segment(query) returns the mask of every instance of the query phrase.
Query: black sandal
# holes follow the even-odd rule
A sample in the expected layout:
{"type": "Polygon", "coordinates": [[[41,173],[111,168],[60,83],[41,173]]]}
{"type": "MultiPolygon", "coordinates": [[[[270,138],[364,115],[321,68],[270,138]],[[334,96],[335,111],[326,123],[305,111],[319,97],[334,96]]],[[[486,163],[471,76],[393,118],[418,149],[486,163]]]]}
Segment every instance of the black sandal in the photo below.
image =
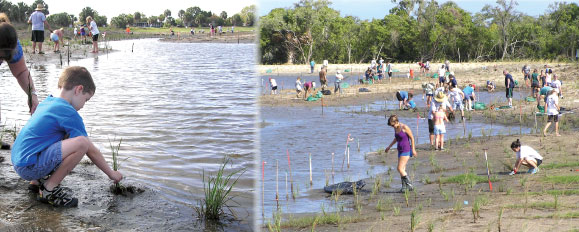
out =
{"type": "Polygon", "coordinates": [[[70,196],[69,190],[64,188],[59,185],[55,187],[52,191],[48,191],[43,184],[40,188],[41,190],[39,195],[38,200],[52,205],[56,207],[78,207],[78,199],[70,196]]]}

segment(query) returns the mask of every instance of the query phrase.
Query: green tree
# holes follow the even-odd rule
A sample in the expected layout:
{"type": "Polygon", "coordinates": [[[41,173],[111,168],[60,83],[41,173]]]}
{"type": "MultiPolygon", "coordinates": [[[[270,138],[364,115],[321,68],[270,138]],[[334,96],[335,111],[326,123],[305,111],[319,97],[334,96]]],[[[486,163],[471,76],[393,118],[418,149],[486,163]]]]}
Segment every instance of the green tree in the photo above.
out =
{"type": "Polygon", "coordinates": [[[229,17],[227,17],[227,12],[226,11],[222,11],[220,14],[220,17],[225,20],[229,17]]]}
{"type": "Polygon", "coordinates": [[[142,18],[142,14],[139,12],[135,12],[133,15],[135,23],[136,22],[140,22],[142,18]]]}
{"type": "Polygon", "coordinates": [[[71,20],[70,14],[66,13],[62,12],[64,13],[53,14],[48,16],[47,19],[48,23],[55,28],[60,27],[67,27],[72,23],[71,20]]]}
{"type": "Polygon", "coordinates": [[[243,8],[240,14],[242,18],[244,25],[249,26],[253,26],[255,19],[256,5],[251,5],[243,8]]]}
{"type": "Polygon", "coordinates": [[[167,8],[164,12],[164,15],[167,16],[171,16],[171,11],[168,9],[167,8]]]}
{"type": "Polygon", "coordinates": [[[86,18],[89,16],[93,17],[93,20],[97,14],[98,16],[98,13],[90,7],[86,7],[82,9],[79,15],[79,19],[84,25],[86,22],[86,18]]]}

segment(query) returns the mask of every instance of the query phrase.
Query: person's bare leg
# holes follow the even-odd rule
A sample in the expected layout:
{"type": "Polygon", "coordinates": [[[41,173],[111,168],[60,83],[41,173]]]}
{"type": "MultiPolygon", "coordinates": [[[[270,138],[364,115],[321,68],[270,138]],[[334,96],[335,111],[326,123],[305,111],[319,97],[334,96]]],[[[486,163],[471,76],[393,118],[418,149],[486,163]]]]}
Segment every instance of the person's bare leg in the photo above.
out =
{"type": "Polygon", "coordinates": [[[430,143],[433,147],[435,144],[435,140],[436,142],[435,135],[434,134],[430,134],[429,139],[430,137],[430,143]]]}
{"type": "Polygon", "coordinates": [[[440,145],[441,150],[444,149],[444,134],[441,134],[440,136],[440,140],[441,146],[440,145]]]}
{"type": "Polygon", "coordinates": [[[523,159],[521,164],[530,168],[537,168],[537,165],[535,159],[529,159],[525,158],[523,159]]]}
{"type": "MultiPolygon", "coordinates": [[[[559,133],[559,125],[558,121],[556,122],[555,123],[555,128],[556,136],[561,136],[559,133]]],[[[558,116],[557,114],[556,117],[558,116]]]]}
{"type": "Polygon", "coordinates": [[[38,43],[39,53],[43,51],[42,50],[43,43],[41,42],[38,43]]]}
{"type": "Polygon", "coordinates": [[[411,156],[400,156],[398,162],[397,170],[398,170],[401,176],[407,176],[407,174],[405,170],[406,166],[407,163],[410,157],[411,156]]]}
{"type": "Polygon", "coordinates": [[[33,53],[37,52],[36,51],[36,42],[34,42],[32,43],[33,53]]]}
{"type": "Polygon", "coordinates": [[[547,122],[547,124],[545,126],[543,130],[543,136],[547,137],[545,136],[547,136],[547,131],[549,127],[551,124],[551,122],[547,122]]]}
{"type": "Polygon", "coordinates": [[[58,168],[54,172],[50,177],[44,184],[44,186],[47,190],[51,191],[54,187],[58,186],[61,182],[80,161],[87,152],[89,147],[89,143],[88,138],[81,136],[73,138],[67,139],[62,141],[62,162],[58,168]]]}

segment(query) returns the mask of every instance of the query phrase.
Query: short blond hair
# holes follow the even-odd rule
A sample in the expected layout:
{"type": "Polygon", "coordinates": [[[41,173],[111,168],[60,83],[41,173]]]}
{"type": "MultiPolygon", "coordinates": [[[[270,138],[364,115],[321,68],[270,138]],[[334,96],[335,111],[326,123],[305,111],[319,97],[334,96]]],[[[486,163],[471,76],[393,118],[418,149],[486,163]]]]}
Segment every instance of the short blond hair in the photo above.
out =
{"type": "Polygon", "coordinates": [[[11,23],[8,16],[4,13],[0,13],[0,23],[6,23],[10,24],[11,23]]]}
{"type": "Polygon", "coordinates": [[[70,90],[79,85],[83,85],[83,93],[89,93],[94,94],[96,89],[94,82],[90,73],[86,68],[79,66],[72,66],[65,69],[61,75],[58,82],[58,88],[61,89],[70,90]]]}
{"type": "Polygon", "coordinates": [[[87,16],[86,19],[87,23],[89,20],[93,20],[92,16],[87,16]]]}

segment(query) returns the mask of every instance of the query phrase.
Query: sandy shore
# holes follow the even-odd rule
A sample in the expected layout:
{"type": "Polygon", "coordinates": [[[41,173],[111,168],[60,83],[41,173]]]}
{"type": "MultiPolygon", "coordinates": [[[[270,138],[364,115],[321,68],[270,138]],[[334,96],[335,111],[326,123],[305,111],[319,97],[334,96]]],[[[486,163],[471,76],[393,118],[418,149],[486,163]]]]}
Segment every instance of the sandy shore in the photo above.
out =
{"type": "MultiPolygon", "coordinates": [[[[332,204],[323,206],[325,211],[297,214],[281,214],[280,229],[284,231],[304,231],[314,229],[318,231],[384,231],[411,231],[411,218],[415,214],[415,230],[423,231],[499,231],[535,230],[540,231],[566,231],[578,229],[579,207],[579,142],[575,138],[579,138],[579,102],[578,83],[579,69],[577,64],[563,64],[552,68],[562,77],[565,98],[560,100],[561,106],[576,111],[561,117],[560,122],[561,137],[554,137],[553,125],[548,136],[543,138],[539,132],[546,123],[546,117],[538,117],[537,123],[538,131],[521,135],[514,131],[509,135],[486,136],[474,138],[445,138],[445,151],[432,151],[428,145],[417,145],[418,156],[411,159],[405,169],[417,190],[408,194],[408,202],[403,194],[395,193],[401,186],[395,166],[398,161],[394,150],[386,154],[382,152],[370,152],[364,156],[369,165],[386,164],[394,168],[366,180],[366,185],[356,197],[352,195],[331,196],[320,189],[309,190],[308,195],[311,200],[332,199],[332,204]],[[516,155],[510,150],[510,143],[517,139],[534,148],[545,158],[538,174],[532,175],[525,173],[528,168],[522,167],[520,173],[514,176],[508,176],[516,155]],[[470,180],[456,183],[448,179],[469,173],[481,179],[475,184],[470,184],[470,180]],[[493,189],[489,191],[485,158],[483,149],[487,149],[493,189]],[[479,210],[475,220],[473,213],[475,202],[479,210]]],[[[341,97],[327,96],[323,104],[332,105],[357,105],[383,99],[394,99],[393,92],[400,88],[422,93],[418,86],[421,81],[399,79],[392,83],[367,86],[358,86],[341,97]],[[373,88],[371,93],[358,93],[354,90],[361,87],[373,88]]],[[[535,128],[534,113],[537,107],[535,102],[514,101],[514,108],[500,111],[488,110],[471,112],[470,120],[489,123],[519,125],[529,128],[535,128]]],[[[455,71],[459,84],[468,83],[483,84],[489,78],[497,83],[498,91],[503,91],[502,84],[504,80],[501,69],[519,70],[523,63],[499,63],[497,70],[477,68],[455,71]]],[[[280,96],[261,95],[260,104],[275,107],[321,107],[321,102],[305,102],[288,93],[280,96]]],[[[367,112],[378,115],[399,114],[411,116],[417,113],[406,111],[367,112]]],[[[514,72],[514,79],[522,81],[522,73],[514,72]]],[[[420,106],[419,112],[425,110],[420,106]]],[[[541,64],[530,64],[536,67],[541,64]]],[[[524,93],[529,89],[523,88],[524,93]]]]}
{"type": "MultiPolygon", "coordinates": [[[[354,85],[344,89],[341,95],[330,95],[324,96],[324,105],[333,106],[359,104],[365,104],[373,101],[387,99],[394,99],[396,91],[403,90],[412,92],[416,96],[422,95],[423,91],[421,85],[426,82],[437,83],[438,79],[418,75],[417,80],[405,78],[392,78],[392,81],[384,80],[380,83],[370,85],[364,84],[354,85]],[[359,92],[360,87],[370,90],[370,92],[359,92]]],[[[511,70],[514,79],[524,84],[523,76],[520,70],[524,63],[512,63],[489,63],[451,64],[459,85],[462,89],[465,85],[472,83],[481,88],[477,91],[485,91],[486,81],[490,80],[495,83],[499,92],[504,92],[504,76],[502,72],[503,69],[511,70]]],[[[294,79],[291,80],[292,85],[282,90],[278,90],[279,94],[275,95],[265,94],[260,95],[259,99],[259,103],[264,106],[321,106],[321,101],[308,102],[303,99],[303,93],[298,99],[296,92],[293,88],[293,83],[294,79]]],[[[575,86],[574,81],[575,77],[579,76],[579,64],[566,63],[564,64],[551,65],[556,73],[560,75],[560,79],[564,84],[564,94],[576,94],[579,89],[575,86]]],[[[280,75],[289,76],[299,76],[299,71],[303,67],[296,65],[284,65],[279,67],[280,75]]],[[[334,91],[334,77],[336,69],[342,70],[349,65],[329,65],[328,86],[330,90],[334,91]]],[[[258,69],[261,76],[270,76],[275,78],[278,74],[274,70],[271,74],[266,71],[275,67],[261,65],[258,69]]],[[[350,73],[344,73],[344,77],[358,79],[359,75],[350,73]]],[[[534,68],[542,67],[545,64],[535,63],[528,63],[534,68]]],[[[578,106],[577,102],[568,102],[573,106],[578,106]]],[[[530,88],[525,89],[530,93],[530,88]]],[[[306,74],[318,76],[317,74],[306,74]]]]}

